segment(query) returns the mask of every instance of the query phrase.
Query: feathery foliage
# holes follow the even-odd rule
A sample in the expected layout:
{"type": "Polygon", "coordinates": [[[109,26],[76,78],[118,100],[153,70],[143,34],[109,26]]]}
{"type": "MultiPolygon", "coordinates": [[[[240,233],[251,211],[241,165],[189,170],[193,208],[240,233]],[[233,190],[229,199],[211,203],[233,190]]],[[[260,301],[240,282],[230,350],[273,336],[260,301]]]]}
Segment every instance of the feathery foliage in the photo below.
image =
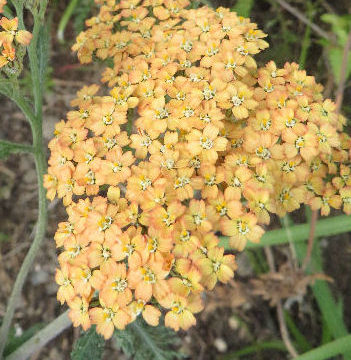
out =
{"type": "Polygon", "coordinates": [[[115,331],[114,336],[118,347],[122,349],[123,352],[133,360],[171,360],[184,357],[182,355],[172,350],[171,349],[177,341],[178,339],[174,331],[163,326],[153,327],[146,324],[144,320],[138,318],[137,320],[127,326],[125,330],[122,331],[118,330],[115,331]]]}
{"type": "Polygon", "coordinates": [[[104,349],[105,341],[102,336],[98,335],[95,330],[95,325],[88,330],[89,331],[84,332],[74,345],[74,348],[71,354],[71,360],[97,360],[101,359],[104,349]]]}

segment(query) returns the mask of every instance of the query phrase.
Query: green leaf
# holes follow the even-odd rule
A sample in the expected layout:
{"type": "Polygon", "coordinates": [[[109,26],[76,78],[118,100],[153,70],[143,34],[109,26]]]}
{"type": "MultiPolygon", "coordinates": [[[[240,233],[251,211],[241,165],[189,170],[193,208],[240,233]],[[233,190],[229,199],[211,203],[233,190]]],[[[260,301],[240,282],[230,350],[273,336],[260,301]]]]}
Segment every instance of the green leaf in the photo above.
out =
{"type": "Polygon", "coordinates": [[[30,153],[34,150],[33,149],[30,145],[26,145],[14,143],[9,141],[1,140],[0,141],[0,159],[8,157],[10,154],[19,153],[30,153]]]}
{"type": "Polygon", "coordinates": [[[248,17],[249,17],[252,9],[254,5],[255,0],[238,0],[233,8],[233,9],[239,16],[248,17]]]}
{"type": "Polygon", "coordinates": [[[217,360],[232,360],[245,356],[252,354],[258,354],[264,350],[275,350],[283,352],[287,352],[286,347],[282,341],[276,340],[271,341],[259,342],[245,347],[237,351],[223,355],[217,360]]]}
{"type": "MultiPolygon", "coordinates": [[[[322,219],[318,221],[318,225],[315,233],[316,237],[335,235],[351,231],[351,216],[345,215],[338,216],[322,219]]],[[[259,243],[248,243],[246,248],[251,248],[267,246],[280,245],[288,243],[288,240],[286,234],[287,229],[277,229],[266,232],[259,243]]],[[[291,226],[287,228],[291,235],[294,243],[300,243],[308,239],[310,229],[309,224],[299,224],[291,226]]],[[[227,237],[220,237],[220,246],[223,246],[226,250],[230,249],[227,237]]]]}
{"type": "MultiPolygon", "coordinates": [[[[328,56],[331,67],[335,78],[337,83],[339,83],[340,79],[340,69],[342,65],[343,57],[343,53],[344,51],[342,47],[333,47],[328,50],[328,56]]],[[[346,77],[347,79],[351,73],[351,61],[349,61],[347,66],[347,70],[346,77]]]]}
{"type": "Polygon", "coordinates": [[[44,323],[39,323],[32,326],[28,329],[23,332],[20,336],[16,336],[15,334],[15,330],[13,327],[10,331],[8,341],[5,347],[4,354],[5,357],[13,352],[29,339],[33,336],[40,330],[44,327],[44,323]]]}
{"type": "Polygon", "coordinates": [[[104,351],[105,341],[102,336],[101,336],[96,333],[95,326],[92,326],[88,331],[84,332],[74,345],[74,349],[71,353],[71,360],[97,360],[101,359],[104,351]]]}
{"type": "Polygon", "coordinates": [[[323,360],[330,359],[337,355],[345,353],[351,351],[351,334],[341,338],[327,344],[319,347],[306,353],[295,358],[295,360],[323,360]]]}
{"type": "Polygon", "coordinates": [[[332,27],[332,31],[336,33],[340,30],[340,29],[345,30],[346,34],[348,32],[351,26],[351,15],[347,15],[341,16],[335,14],[331,14],[327,13],[329,14],[324,14],[321,16],[321,20],[331,25],[332,27]]]}
{"type": "MultiPolygon", "coordinates": [[[[327,282],[319,280],[313,284],[312,289],[315,298],[322,315],[322,317],[334,338],[340,338],[347,335],[348,333],[346,326],[343,319],[343,308],[341,302],[336,302],[329,286],[327,282]]],[[[323,272],[323,261],[319,242],[315,240],[310,260],[310,264],[306,272],[311,273],[323,272]]],[[[294,243],[299,262],[302,263],[306,255],[307,247],[306,243],[294,243]]],[[[319,232],[320,225],[324,220],[317,221],[315,237],[322,236],[319,232]]],[[[347,360],[351,360],[351,351],[344,352],[344,358],[347,360]]],[[[338,219],[334,224],[333,220],[335,218],[331,218],[330,227],[338,226],[338,219]]]]}
{"type": "Polygon", "coordinates": [[[0,232],[0,243],[3,242],[5,242],[9,240],[9,236],[7,234],[0,232]]]}
{"type": "Polygon", "coordinates": [[[311,345],[306,338],[300,331],[296,324],[295,324],[293,319],[287,311],[284,311],[284,317],[286,321],[287,326],[290,332],[294,338],[299,348],[303,353],[312,349],[311,345]]]}
{"type": "Polygon", "coordinates": [[[14,91],[13,82],[9,80],[4,79],[0,79],[0,94],[4,94],[3,95],[12,99],[14,91]]]}
{"type": "Polygon", "coordinates": [[[141,318],[137,318],[134,322],[128,325],[124,331],[116,330],[114,336],[118,347],[121,348],[125,355],[129,356],[134,360],[171,360],[183,357],[183,356],[172,349],[177,339],[175,332],[170,329],[163,326],[153,327],[148,325],[141,318]]]}

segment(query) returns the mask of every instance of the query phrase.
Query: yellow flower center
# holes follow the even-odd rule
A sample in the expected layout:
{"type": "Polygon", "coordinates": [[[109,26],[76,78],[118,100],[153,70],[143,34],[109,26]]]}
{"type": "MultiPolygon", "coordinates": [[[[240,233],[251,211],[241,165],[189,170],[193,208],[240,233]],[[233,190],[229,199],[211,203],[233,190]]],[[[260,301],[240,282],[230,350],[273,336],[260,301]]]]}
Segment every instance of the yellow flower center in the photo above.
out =
{"type": "Polygon", "coordinates": [[[186,230],[183,230],[180,235],[180,237],[179,237],[182,242],[186,242],[190,240],[190,236],[191,236],[190,232],[186,230]]]}
{"type": "Polygon", "coordinates": [[[303,148],[305,145],[305,141],[304,137],[300,136],[295,140],[295,147],[298,149],[303,148]]]}
{"type": "Polygon", "coordinates": [[[146,189],[152,185],[152,181],[148,178],[144,176],[141,176],[140,178],[140,182],[141,190],[143,191],[148,190],[146,189]]]}
{"type": "Polygon", "coordinates": [[[213,145],[214,145],[213,140],[212,140],[208,137],[204,136],[200,138],[200,143],[202,148],[206,150],[208,150],[212,149],[213,145]]]}
{"type": "Polygon", "coordinates": [[[110,227],[112,223],[112,217],[108,216],[104,217],[104,216],[99,220],[98,224],[99,228],[99,231],[104,231],[110,228],[110,227]]]}
{"type": "Polygon", "coordinates": [[[128,285],[128,283],[126,279],[116,278],[112,284],[112,289],[118,292],[124,292],[128,285]]]}
{"type": "Polygon", "coordinates": [[[143,280],[147,283],[148,283],[152,284],[156,282],[156,276],[152,270],[148,268],[143,267],[142,269],[141,267],[141,272],[143,276],[143,280]]]}
{"type": "Polygon", "coordinates": [[[218,215],[222,216],[226,215],[227,211],[226,202],[222,202],[222,203],[216,205],[216,211],[220,214],[218,215]]]}
{"type": "Polygon", "coordinates": [[[180,314],[184,311],[184,307],[182,306],[180,302],[173,302],[172,306],[172,310],[174,313],[179,315],[180,314]]]}
{"type": "Polygon", "coordinates": [[[234,95],[231,99],[232,102],[235,107],[237,107],[241,105],[242,105],[242,104],[244,101],[244,97],[240,97],[239,95],[234,95]]]}
{"type": "Polygon", "coordinates": [[[153,253],[156,252],[156,251],[158,247],[158,242],[157,238],[149,238],[148,241],[148,248],[149,252],[153,253]]]}
{"type": "Polygon", "coordinates": [[[164,214],[162,220],[164,224],[168,227],[170,227],[173,223],[174,225],[175,219],[176,218],[172,215],[168,213],[164,214]]]}
{"type": "Polygon", "coordinates": [[[237,229],[238,231],[241,235],[245,235],[249,233],[250,231],[250,229],[247,222],[243,220],[239,220],[238,219],[236,227],[237,225],[237,229]]]}

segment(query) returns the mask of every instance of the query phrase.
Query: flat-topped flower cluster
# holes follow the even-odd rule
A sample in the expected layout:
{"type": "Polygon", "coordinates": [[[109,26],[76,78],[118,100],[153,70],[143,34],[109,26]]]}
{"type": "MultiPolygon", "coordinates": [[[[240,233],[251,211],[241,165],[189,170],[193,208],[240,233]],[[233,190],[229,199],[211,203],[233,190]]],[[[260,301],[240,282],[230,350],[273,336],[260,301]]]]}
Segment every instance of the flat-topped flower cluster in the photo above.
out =
{"type": "Polygon", "coordinates": [[[140,314],[151,325],[158,325],[162,309],[166,309],[165,324],[174,329],[187,329],[196,323],[194,315],[202,309],[201,292],[213,289],[218,280],[225,283],[233,277],[236,266],[233,255],[226,255],[219,243],[218,234],[229,236],[232,249],[242,250],[248,241],[258,242],[264,231],[262,227],[270,222],[270,213],[282,216],[304,203],[328,216],[331,208],[343,208],[346,213],[351,213],[351,182],[349,162],[350,137],[342,132],[345,119],[336,113],[335,104],[321,96],[322,87],[295,64],[287,64],[280,70],[273,61],[258,69],[253,57],[268,46],[263,32],[253,23],[224,8],[213,10],[207,7],[192,9],[188,0],[96,0],[100,10],[97,16],[87,20],[88,29],[80,34],[74,47],[82,64],[104,59],[109,65],[102,74],[102,85],[85,86],[72,103],[77,109],[68,113],[67,118],[56,125],[55,136],[49,145],[51,152],[45,183],[50,200],[57,195],[67,207],[68,221],[60,224],[55,237],[57,247],[61,249],[56,279],[59,286],[58,299],[68,304],[73,323],[86,329],[96,323],[98,332],[109,338],[115,327],[122,329],[140,314]]]}
{"type": "Polygon", "coordinates": [[[32,34],[25,30],[18,30],[18,18],[9,19],[6,17],[1,15],[5,6],[7,2],[6,0],[0,0],[0,72],[3,67],[8,67],[9,72],[11,75],[11,67],[14,63],[16,59],[16,54],[17,52],[19,62],[21,62],[24,55],[23,47],[29,45],[32,38],[32,34]]]}

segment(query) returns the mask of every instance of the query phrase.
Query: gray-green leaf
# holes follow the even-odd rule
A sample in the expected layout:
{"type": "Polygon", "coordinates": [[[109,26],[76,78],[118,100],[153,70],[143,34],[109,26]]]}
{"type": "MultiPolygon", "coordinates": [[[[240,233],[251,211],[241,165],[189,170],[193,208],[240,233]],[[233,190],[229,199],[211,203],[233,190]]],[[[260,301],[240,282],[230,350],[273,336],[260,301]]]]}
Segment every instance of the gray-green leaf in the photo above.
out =
{"type": "Polygon", "coordinates": [[[114,336],[118,347],[121,348],[125,355],[129,356],[132,360],[171,360],[181,358],[184,356],[183,355],[173,350],[174,346],[179,340],[175,332],[170,329],[163,326],[152,327],[146,324],[144,320],[138,318],[137,320],[127,326],[124,331],[116,330],[114,336]]]}
{"type": "Polygon", "coordinates": [[[92,326],[87,332],[82,333],[81,337],[77,340],[71,353],[71,360],[97,360],[101,359],[103,354],[104,350],[105,341],[102,336],[101,336],[96,333],[95,326],[92,326]]]}

